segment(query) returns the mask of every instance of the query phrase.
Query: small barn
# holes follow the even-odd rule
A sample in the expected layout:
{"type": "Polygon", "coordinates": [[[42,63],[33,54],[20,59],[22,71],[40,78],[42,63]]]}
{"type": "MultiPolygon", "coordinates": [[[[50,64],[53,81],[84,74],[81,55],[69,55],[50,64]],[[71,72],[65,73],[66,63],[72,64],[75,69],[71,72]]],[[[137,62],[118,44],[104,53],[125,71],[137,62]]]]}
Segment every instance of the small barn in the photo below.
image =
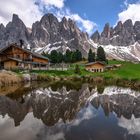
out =
{"type": "Polygon", "coordinates": [[[92,72],[104,72],[105,68],[105,63],[99,61],[95,62],[87,63],[85,66],[86,70],[92,72]]]}
{"type": "Polygon", "coordinates": [[[17,45],[18,44],[12,44],[8,46],[1,49],[0,50],[0,68],[3,69],[39,69],[43,67],[45,68],[47,67],[49,63],[49,59],[37,53],[32,52],[29,50],[17,45]]]}

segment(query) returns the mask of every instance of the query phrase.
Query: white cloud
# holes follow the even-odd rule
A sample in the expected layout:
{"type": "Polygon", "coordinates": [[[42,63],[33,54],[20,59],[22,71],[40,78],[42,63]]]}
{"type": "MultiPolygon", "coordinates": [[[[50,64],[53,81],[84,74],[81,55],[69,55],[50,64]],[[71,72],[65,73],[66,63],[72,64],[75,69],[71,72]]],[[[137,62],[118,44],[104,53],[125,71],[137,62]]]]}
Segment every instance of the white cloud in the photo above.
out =
{"type": "Polygon", "coordinates": [[[78,22],[82,24],[83,27],[86,31],[87,32],[90,34],[91,34],[94,28],[95,26],[96,28],[96,24],[93,22],[89,20],[85,19],[84,19],[77,14],[73,14],[69,15],[70,17],[71,18],[78,22]]]}
{"type": "Polygon", "coordinates": [[[130,120],[129,120],[123,117],[121,117],[118,121],[118,125],[123,128],[127,129],[128,133],[134,135],[138,134],[139,136],[140,132],[140,126],[139,128],[140,124],[140,118],[135,118],[133,114],[130,120]]]}
{"type": "Polygon", "coordinates": [[[37,5],[35,5],[33,0],[20,0],[22,1],[16,0],[1,0],[0,3],[1,8],[0,9],[0,23],[2,23],[6,25],[11,19],[12,18],[12,14],[14,13],[19,15],[19,16],[24,22],[27,26],[31,27],[32,23],[41,18],[42,14],[39,10],[37,5]]]}
{"type": "Polygon", "coordinates": [[[3,23],[5,26],[12,18],[13,13],[18,14],[21,19],[22,19],[26,26],[31,27],[34,22],[38,20],[42,17],[44,13],[52,13],[60,19],[65,16],[65,17],[73,19],[77,23],[78,23],[79,28],[89,33],[90,35],[93,31],[93,30],[96,26],[97,25],[93,22],[87,19],[81,17],[79,14],[71,12],[65,5],[65,1],[67,0],[21,0],[22,1],[16,0],[0,0],[0,5],[4,8],[0,8],[0,23],[3,23]],[[35,1],[36,1],[37,4],[35,4],[35,1]]]}
{"type": "Polygon", "coordinates": [[[97,116],[98,115],[93,113],[93,108],[91,104],[87,107],[89,108],[85,108],[83,109],[79,112],[80,114],[80,116],[76,118],[76,119],[71,122],[70,123],[71,126],[76,126],[80,125],[83,121],[92,119],[93,118],[97,116]]]}
{"type": "Polygon", "coordinates": [[[125,10],[124,10],[120,13],[118,14],[119,20],[120,21],[124,22],[125,21],[128,19],[132,19],[133,23],[136,21],[140,21],[140,13],[139,15],[140,11],[140,3],[139,2],[134,4],[128,4],[127,0],[126,2],[125,0],[125,5],[127,6],[125,10]]]}
{"type": "Polygon", "coordinates": [[[42,3],[43,1],[45,5],[49,6],[53,6],[59,8],[63,8],[64,6],[64,0],[42,0],[42,3]]]}

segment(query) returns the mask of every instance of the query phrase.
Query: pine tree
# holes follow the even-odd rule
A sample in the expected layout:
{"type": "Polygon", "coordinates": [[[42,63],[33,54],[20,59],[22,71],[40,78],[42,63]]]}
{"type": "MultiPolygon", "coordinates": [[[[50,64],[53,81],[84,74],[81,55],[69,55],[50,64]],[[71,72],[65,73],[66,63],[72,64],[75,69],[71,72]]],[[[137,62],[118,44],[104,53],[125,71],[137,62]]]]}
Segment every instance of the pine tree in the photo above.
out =
{"type": "Polygon", "coordinates": [[[81,74],[81,71],[79,65],[76,65],[75,68],[75,73],[77,74],[81,74]]]}
{"type": "Polygon", "coordinates": [[[71,62],[71,58],[72,52],[69,50],[67,50],[64,56],[64,59],[65,63],[70,63],[71,62]]]}
{"type": "Polygon", "coordinates": [[[57,63],[62,63],[63,61],[63,55],[60,51],[57,56],[57,63]]]}
{"type": "Polygon", "coordinates": [[[97,53],[97,61],[105,61],[106,63],[106,57],[104,49],[100,46],[99,48],[98,46],[97,53]]]}
{"type": "Polygon", "coordinates": [[[79,61],[82,61],[82,54],[80,50],[79,53],[79,61]]]}
{"type": "Polygon", "coordinates": [[[76,50],[76,61],[81,61],[82,59],[82,53],[78,50],[76,50]]]}
{"type": "Polygon", "coordinates": [[[50,57],[51,63],[55,63],[54,64],[58,62],[58,54],[56,50],[52,50],[54,51],[51,51],[50,57]]]}
{"type": "Polygon", "coordinates": [[[77,61],[77,55],[75,50],[73,53],[72,51],[71,58],[71,62],[73,63],[77,61]]]}
{"type": "Polygon", "coordinates": [[[95,53],[91,51],[93,50],[90,49],[88,55],[88,62],[90,63],[91,62],[95,62],[95,53]]]}

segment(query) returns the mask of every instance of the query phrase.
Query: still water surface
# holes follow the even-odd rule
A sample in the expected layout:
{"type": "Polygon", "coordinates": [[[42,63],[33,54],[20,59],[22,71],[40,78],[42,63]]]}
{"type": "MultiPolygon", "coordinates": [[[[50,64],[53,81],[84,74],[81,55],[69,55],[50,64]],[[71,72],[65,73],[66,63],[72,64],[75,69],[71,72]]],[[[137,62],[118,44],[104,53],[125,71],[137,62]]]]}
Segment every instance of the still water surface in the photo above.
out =
{"type": "Polygon", "coordinates": [[[0,97],[0,140],[140,140],[140,92],[125,88],[114,86],[110,86],[106,87],[101,90],[97,89],[96,86],[91,88],[89,84],[82,84],[79,89],[77,89],[70,87],[69,88],[64,85],[60,87],[50,86],[39,86],[36,88],[29,88],[21,86],[18,90],[13,88],[15,88],[15,86],[10,90],[10,87],[5,90],[1,90],[2,95],[0,97]],[[8,95],[4,95],[7,90],[8,95]],[[9,94],[10,91],[12,94],[9,94]]]}

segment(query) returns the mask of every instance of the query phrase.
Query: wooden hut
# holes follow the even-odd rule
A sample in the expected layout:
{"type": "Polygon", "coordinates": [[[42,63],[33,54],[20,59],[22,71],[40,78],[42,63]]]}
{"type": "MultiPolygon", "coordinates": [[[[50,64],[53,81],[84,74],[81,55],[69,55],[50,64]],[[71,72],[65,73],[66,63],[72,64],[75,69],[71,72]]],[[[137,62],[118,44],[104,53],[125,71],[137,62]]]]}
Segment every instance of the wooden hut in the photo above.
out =
{"type": "Polygon", "coordinates": [[[87,71],[96,72],[104,72],[105,68],[105,63],[98,61],[96,62],[92,62],[85,65],[87,71]]]}
{"type": "Polygon", "coordinates": [[[0,68],[3,69],[1,68],[8,69],[39,69],[43,67],[45,68],[47,67],[49,63],[49,59],[37,53],[31,52],[31,51],[15,44],[12,44],[8,46],[1,49],[0,50],[0,68]]]}

